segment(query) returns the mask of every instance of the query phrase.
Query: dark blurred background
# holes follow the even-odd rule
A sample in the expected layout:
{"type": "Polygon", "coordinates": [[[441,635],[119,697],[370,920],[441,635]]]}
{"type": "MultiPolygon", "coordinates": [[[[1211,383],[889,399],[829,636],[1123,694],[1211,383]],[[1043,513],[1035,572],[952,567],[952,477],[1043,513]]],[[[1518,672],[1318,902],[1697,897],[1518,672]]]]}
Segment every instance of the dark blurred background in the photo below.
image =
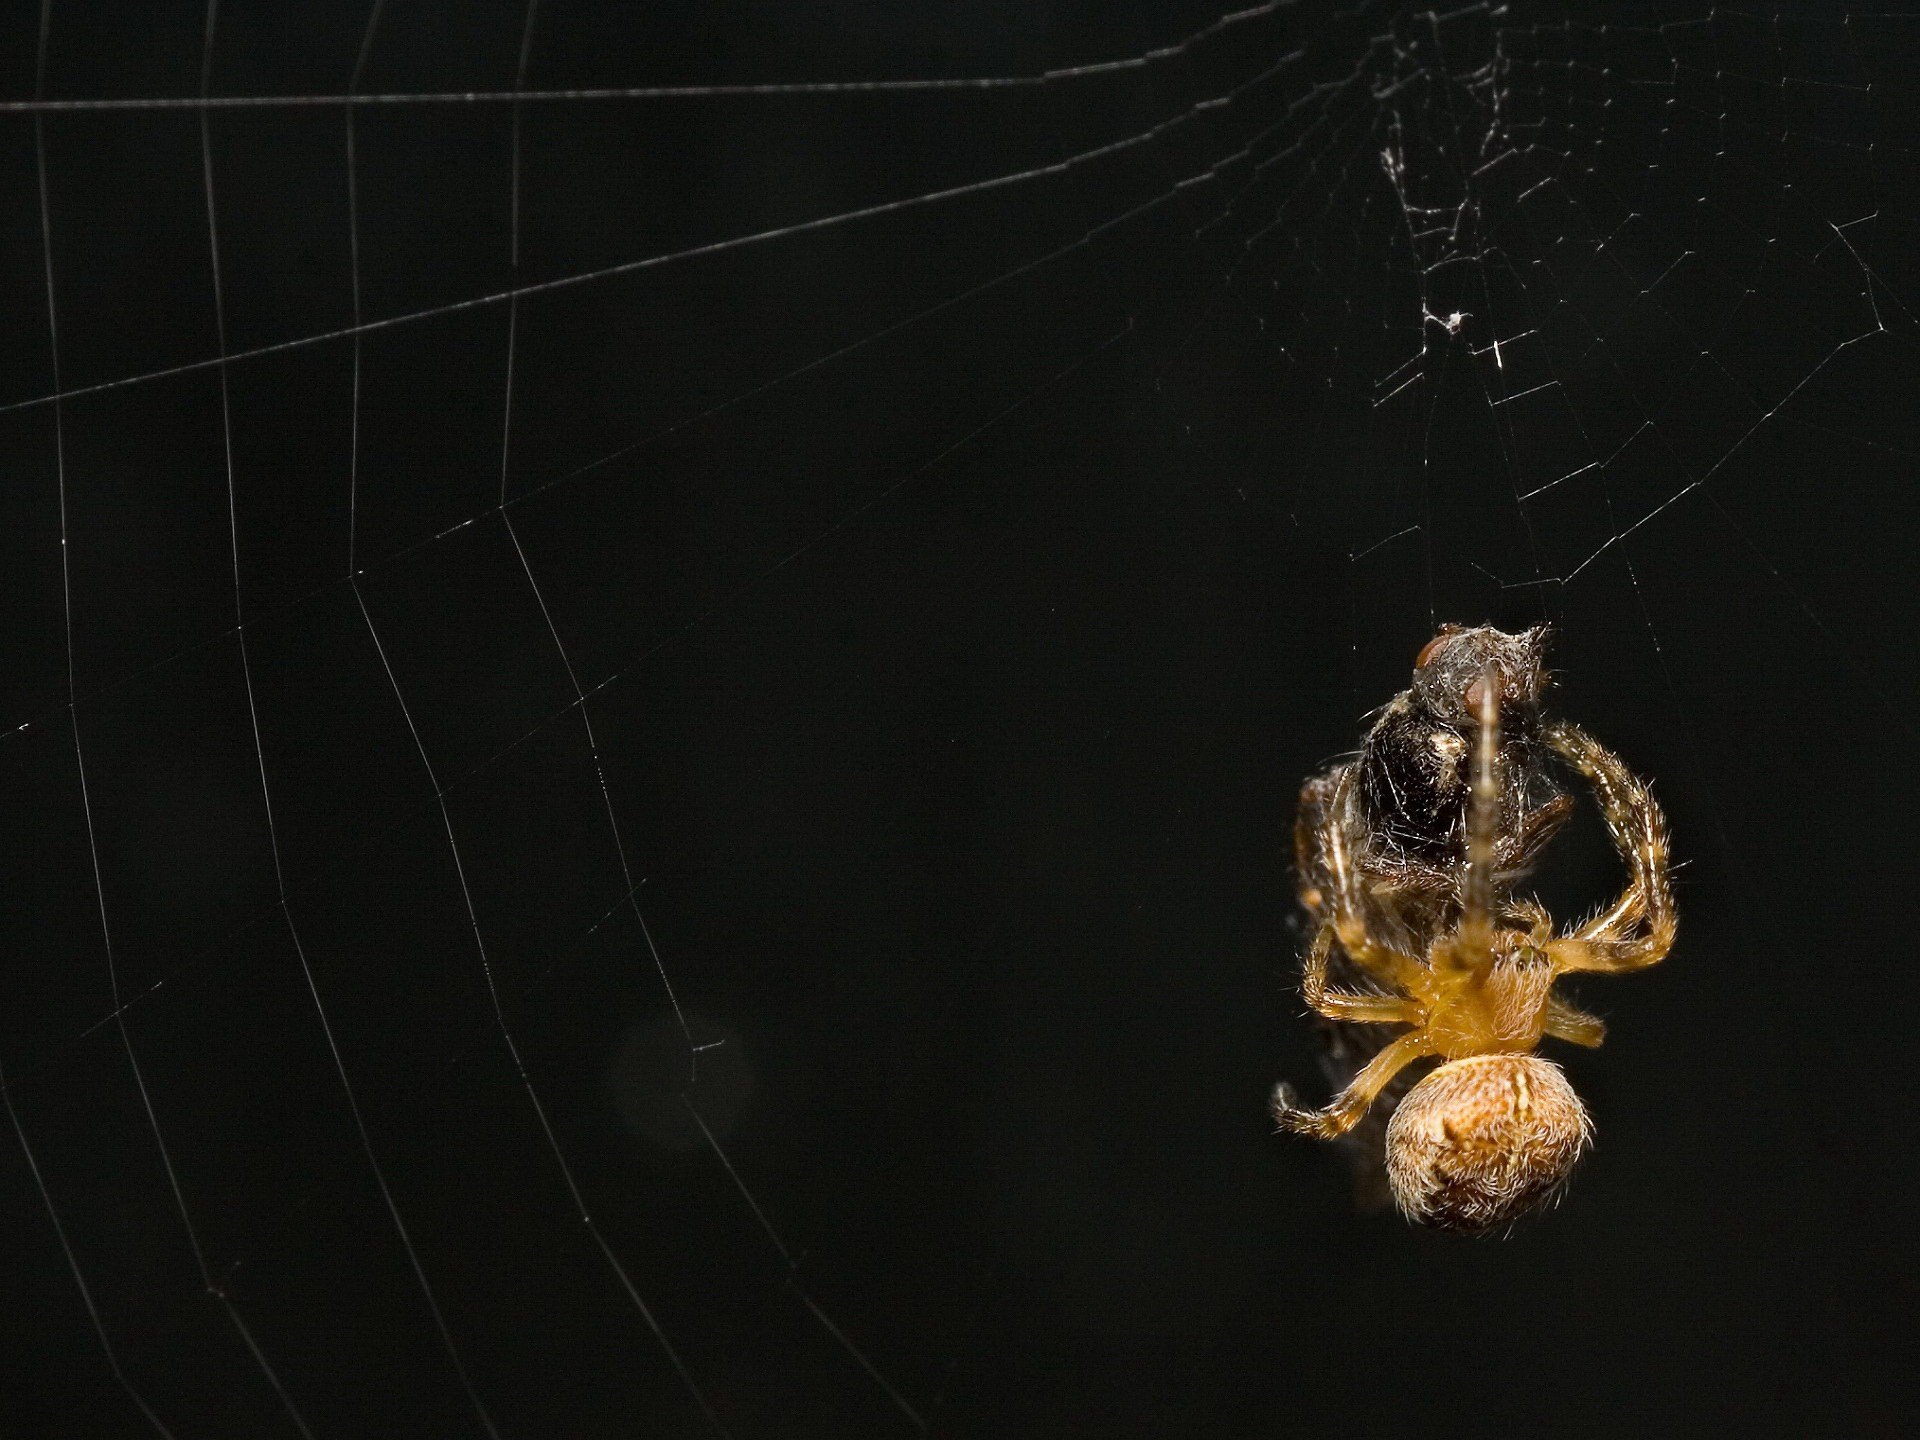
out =
{"type": "MultiPolygon", "coordinates": [[[[595,4],[261,3],[136,5],[22,2],[0,21],[0,555],[7,605],[3,756],[0,1435],[37,1436],[1278,1435],[1311,1432],[1893,1434],[1907,1381],[1879,1338],[1914,1303],[1908,1216],[1915,703],[1915,18],[1829,6],[1288,4],[1235,15],[1201,4],[595,4]],[[1561,706],[1656,781],[1676,829],[1683,931],[1666,966],[1580,993],[1613,1027],[1603,1051],[1564,1055],[1601,1137],[1564,1206],[1504,1241],[1467,1244],[1353,1212],[1339,1155],[1270,1133],[1272,1082],[1315,1082],[1287,851],[1300,781],[1352,745],[1440,621],[1555,624],[1561,706]],[[830,92],[817,81],[1008,81],[830,92]]],[[[1543,887],[1564,919],[1620,884],[1594,825],[1560,844],[1543,887]]]]}

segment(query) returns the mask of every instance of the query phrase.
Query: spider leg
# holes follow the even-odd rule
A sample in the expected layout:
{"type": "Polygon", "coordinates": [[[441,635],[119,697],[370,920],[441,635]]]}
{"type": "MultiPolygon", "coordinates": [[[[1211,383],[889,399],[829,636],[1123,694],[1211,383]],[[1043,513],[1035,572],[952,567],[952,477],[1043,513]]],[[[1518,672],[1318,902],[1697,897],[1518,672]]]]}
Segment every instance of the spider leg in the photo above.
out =
{"type": "Polygon", "coordinates": [[[1638,885],[1634,885],[1612,906],[1577,929],[1572,938],[1584,941],[1614,942],[1625,938],[1645,917],[1645,904],[1638,885]]]}
{"type": "Polygon", "coordinates": [[[1302,906],[1317,920],[1325,911],[1324,876],[1320,856],[1325,847],[1321,839],[1329,824],[1333,798],[1339,793],[1339,783],[1332,774],[1310,778],[1302,788],[1294,833],[1295,866],[1298,879],[1302,906]]]}
{"type": "Polygon", "coordinates": [[[1549,727],[1546,736],[1551,747],[1584,775],[1592,785],[1613,842],[1629,869],[1629,886],[1611,907],[1568,937],[1548,943],[1558,971],[1630,971],[1658,963],[1671,949],[1677,925],[1668,873],[1668,843],[1665,816],[1647,788],[1618,758],[1575,726],[1562,722],[1549,727]]]}
{"type": "Polygon", "coordinates": [[[1542,948],[1553,936],[1553,924],[1546,910],[1537,900],[1525,899],[1501,903],[1499,910],[1500,918],[1523,928],[1531,944],[1536,948],[1542,948]]]}
{"type": "Polygon", "coordinates": [[[1347,1132],[1362,1119],[1383,1088],[1410,1062],[1435,1052],[1433,1044],[1422,1029],[1403,1034],[1378,1052],[1354,1077],[1343,1092],[1321,1110],[1309,1110],[1298,1105],[1293,1090],[1284,1084],[1276,1087],[1272,1102],[1274,1116],[1283,1129],[1324,1139],[1334,1138],[1347,1132]]]}
{"type": "Polygon", "coordinates": [[[1604,1040],[1606,1025],[1600,1018],[1582,1010],[1557,996],[1550,996],[1547,1002],[1545,1021],[1545,1034],[1590,1048],[1598,1047],[1604,1040]]]}
{"type": "Polygon", "coordinates": [[[1492,962],[1494,926],[1494,875],[1499,834],[1499,729],[1497,676],[1490,666],[1469,690],[1469,698],[1476,705],[1478,725],[1467,820],[1465,869],[1460,885],[1461,913],[1454,942],[1443,951],[1456,967],[1481,970],[1492,962]]]}
{"type": "MultiPolygon", "coordinates": [[[[1324,853],[1330,876],[1329,919],[1346,954],[1354,963],[1402,990],[1414,990],[1425,970],[1421,962],[1373,939],[1365,922],[1365,903],[1337,813],[1337,801],[1334,814],[1323,831],[1324,853]]],[[[1342,779],[1342,789],[1351,782],[1350,774],[1342,779]]]]}
{"type": "Polygon", "coordinates": [[[1302,994],[1310,1008],[1327,1018],[1358,1023],[1416,1023],[1420,1017],[1420,1007],[1411,999],[1396,996],[1333,991],[1327,989],[1327,971],[1335,934],[1332,925],[1323,925],[1315,936],[1304,966],[1302,994]]]}

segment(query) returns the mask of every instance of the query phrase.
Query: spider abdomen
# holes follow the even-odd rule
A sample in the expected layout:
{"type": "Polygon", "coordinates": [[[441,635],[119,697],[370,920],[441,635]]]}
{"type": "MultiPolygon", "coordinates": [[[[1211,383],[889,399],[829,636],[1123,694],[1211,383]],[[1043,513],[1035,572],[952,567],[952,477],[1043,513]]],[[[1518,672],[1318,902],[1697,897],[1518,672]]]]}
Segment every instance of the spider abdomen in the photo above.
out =
{"type": "Polygon", "coordinates": [[[1389,1183],[1401,1211],[1414,1221],[1439,1229],[1479,1235],[1515,1220],[1559,1190],[1591,1140],[1592,1127],[1584,1106],[1558,1066],[1532,1055],[1492,1054],[1454,1060],[1439,1066],[1408,1093],[1394,1113],[1385,1140],[1389,1183]]]}

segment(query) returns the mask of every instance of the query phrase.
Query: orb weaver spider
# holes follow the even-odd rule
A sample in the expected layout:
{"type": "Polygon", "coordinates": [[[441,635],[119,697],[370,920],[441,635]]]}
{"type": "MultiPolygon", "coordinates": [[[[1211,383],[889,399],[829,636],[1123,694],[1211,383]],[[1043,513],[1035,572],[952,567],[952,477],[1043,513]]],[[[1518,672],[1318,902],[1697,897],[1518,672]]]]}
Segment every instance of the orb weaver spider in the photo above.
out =
{"type": "Polygon", "coordinates": [[[1303,994],[1310,1007],[1338,1027],[1401,1025],[1326,1108],[1303,1109],[1285,1084],[1276,1088],[1272,1109],[1282,1128],[1328,1140],[1349,1133],[1411,1062],[1437,1056],[1442,1062],[1400,1098],[1384,1131],[1384,1167],[1392,1195],[1408,1218],[1441,1229],[1481,1234],[1516,1219],[1561,1188],[1592,1138],[1588,1113],[1559,1067],[1535,1054],[1544,1036],[1597,1047],[1605,1025],[1553,993],[1559,976],[1580,972],[1623,973],[1655,964],[1669,952],[1675,933],[1665,817],[1643,782],[1578,726],[1540,718],[1542,630],[1515,636],[1449,627],[1421,652],[1414,687],[1386,709],[1360,758],[1307,785],[1301,823],[1303,901],[1319,923],[1304,962],[1303,994]],[[1510,892],[1573,808],[1564,794],[1527,808],[1543,780],[1536,750],[1558,756],[1588,782],[1631,879],[1615,903],[1563,936],[1540,904],[1510,892]],[[1398,770],[1386,807],[1355,788],[1398,770]],[[1336,952],[1364,988],[1334,989],[1328,983],[1336,952]],[[1464,844],[1448,855],[1448,833],[1464,799],[1464,844]],[[1459,764],[1468,724],[1474,737],[1471,768],[1459,764]],[[1503,710],[1517,723],[1503,747],[1503,710]],[[1426,789],[1407,783],[1409,772],[1426,776],[1426,789]]]}

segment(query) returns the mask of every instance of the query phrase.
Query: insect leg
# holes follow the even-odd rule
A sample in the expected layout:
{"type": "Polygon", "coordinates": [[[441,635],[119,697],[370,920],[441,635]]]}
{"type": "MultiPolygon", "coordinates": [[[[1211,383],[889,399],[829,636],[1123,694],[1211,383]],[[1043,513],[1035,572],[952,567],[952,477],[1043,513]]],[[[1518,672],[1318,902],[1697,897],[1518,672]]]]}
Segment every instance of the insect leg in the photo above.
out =
{"type": "Polygon", "coordinates": [[[1572,796],[1559,795],[1522,817],[1512,843],[1501,856],[1501,873],[1519,875],[1532,869],[1547,846],[1576,811],[1576,806],[1572,796]]]}

